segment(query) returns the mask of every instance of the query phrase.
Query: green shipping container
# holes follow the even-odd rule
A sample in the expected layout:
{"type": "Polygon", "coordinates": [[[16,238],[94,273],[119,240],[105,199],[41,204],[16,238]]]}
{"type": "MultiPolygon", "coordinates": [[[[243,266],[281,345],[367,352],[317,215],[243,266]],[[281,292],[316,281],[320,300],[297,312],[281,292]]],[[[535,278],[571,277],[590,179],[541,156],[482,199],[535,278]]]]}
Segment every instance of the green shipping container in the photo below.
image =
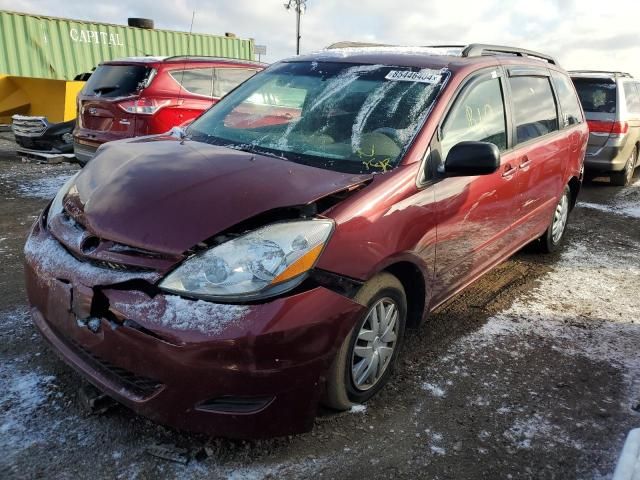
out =
{"type": "Polygon", "coordinates": [[[102,61],[125,57],[150,55],[154,56],[197,55],[227,57],[254,60],[252,40],[165,30],[135,28],[126,26],[31,15],[4,11],[0,11],[0,75],[67,80],[71,80],[80,73],[89,72],[102,61]]]}

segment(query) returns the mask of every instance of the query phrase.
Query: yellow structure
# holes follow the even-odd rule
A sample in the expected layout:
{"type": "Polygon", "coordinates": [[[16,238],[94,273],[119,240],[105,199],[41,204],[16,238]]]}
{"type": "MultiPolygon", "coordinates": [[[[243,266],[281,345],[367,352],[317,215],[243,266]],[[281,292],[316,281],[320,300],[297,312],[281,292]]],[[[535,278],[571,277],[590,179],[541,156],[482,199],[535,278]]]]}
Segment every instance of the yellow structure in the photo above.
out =
{"type": "Polygon", "coordinates": [[[48,120],[55,123],[70,120],[76,117],[76,96],[83,87],[85,82],[58,80],[0,75],[0,124],[10,124],[12,114],[35,115],[46,116],[48,120]]]}

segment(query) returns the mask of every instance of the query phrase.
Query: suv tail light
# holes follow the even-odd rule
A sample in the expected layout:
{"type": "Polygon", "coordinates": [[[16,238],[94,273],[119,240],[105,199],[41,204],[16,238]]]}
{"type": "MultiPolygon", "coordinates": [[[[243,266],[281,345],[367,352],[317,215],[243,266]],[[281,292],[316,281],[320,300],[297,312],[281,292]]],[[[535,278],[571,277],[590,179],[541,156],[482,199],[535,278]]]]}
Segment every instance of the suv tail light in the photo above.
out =
{"type": "Polygon", "coordinates": [[[594,121],[592,120],[587,122],[591,133],[599,134],[604,135],[611,135],[620,136],[625,134],[629,131],[629,126],[627,122],[623,121],[594,121]]]}
{"type": "Polygon", "coordinates": [[[163,108],[169,106],[177,106],[183,103],[183,99],[166,99],[144,98],[139,98],[139,99],[123,101],[118,103],[118,106],[127,112],[132,114],[153,115],[163,108]]]}

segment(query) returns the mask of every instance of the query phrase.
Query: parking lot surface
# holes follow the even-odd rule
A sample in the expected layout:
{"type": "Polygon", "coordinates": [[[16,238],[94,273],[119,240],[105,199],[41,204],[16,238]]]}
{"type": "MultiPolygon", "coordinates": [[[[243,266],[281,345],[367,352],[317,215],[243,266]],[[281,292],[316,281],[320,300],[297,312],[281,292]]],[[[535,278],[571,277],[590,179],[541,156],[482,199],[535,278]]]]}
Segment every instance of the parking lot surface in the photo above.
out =
{"type": "Polygon", "coordinates": [[[589,479],[610,478],[627,431],[640,425],[640,315],[640,179],[626,189],[610,187],[606,181],[586,184],[571,218],[566,244],[558,254],[545,256],[522,251],[434,313],[418,331],[409,331],[394,379],[374,400],[340,415],[322,411],[311,433],[266,441],[238,442],[181,433],[162,427],[118,406],[98,415],[87,414],[76,396],[83,380],[52,353],[30,322],[22,278],[22,249],[27,230],[42,208],[77,167],[69,164],[49,165],[22,162],[12,154],[7,135],[0,142],[0,383],[0,478],[227,478],[231,479],[294,478],[528,478],[589,479]],[[163,444],[188,462],[184,464],[163,460],[149,454],[148,447],[163,444]]]}

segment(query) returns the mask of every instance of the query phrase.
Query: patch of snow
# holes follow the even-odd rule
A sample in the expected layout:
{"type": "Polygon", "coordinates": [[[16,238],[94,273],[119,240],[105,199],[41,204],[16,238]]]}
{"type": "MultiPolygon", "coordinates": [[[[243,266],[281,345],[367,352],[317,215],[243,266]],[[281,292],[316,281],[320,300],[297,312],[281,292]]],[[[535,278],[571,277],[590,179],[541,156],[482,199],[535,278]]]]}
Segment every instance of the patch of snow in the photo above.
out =
{"type": "Polygon", "coordinates": [[[566,433],[559,426],[555,425],[538,413],[526,419],[517,419],[514,423],[508,430],[504,432],[503,436],[519,449],[531,449],[534,441],[539,441],[544,448],[548,448],[550,444],[557,444],[571,447],[577,449],[581,449],[582,445],[578,442],[568,438],[566,433]]]}
{"type": "Polygon", "coordinates": [[[25,256],[42,279],[51,279],[55,277],[67,278],[89,286],[100,285],[110,285],[136,279],[141,279],[153,282],[159,278],[159,274],[152,272],[128,271],[119,271],[96,266],[89,262],[80,261],[70,254],[59,242],[48,235],[44,234],[37,236],[31,235],[27,240],[24,249],[25,256]]]}
{"type": "Polygon", "coordinates": [[[0,336],[4,341],[8,341],[12,337],[19,335],[27,328],[31,325],[31,320],[29,312],[27,308],[23,306],[10,310],[0,312],[0,336]]]}
{"type": "Polygon", "coordinates": [[[461,56],[462,52],[462,48],[440,48],[413,46],[382,46],[360,47],[349,47],[324,50],[315,53],[322,55],[330,52],[336,56],[344,57],[348,56],[357,55],[388,54],[409,55],[413,56],[417,55],[440,56],[461,56]]]}
{"type": "MultiPolygon", "coordinates": [[[[563,354],[584,357],[595,362],[603,362],[621,370],[626,381],[626,398],[620,401],[629,406],[636,399],[640,387],[640,356],[637,349],[640,344],[640,318],[637,305],[640,280],[640,244],[625,236],[622,242],[610,241],[588,245],[581,240],[566,246],[550,272],[541,277],[536,286],[518,299],[508,308],[492,317],[478,330],[456,341],[436,363],[452,374],[461,374],[458,365],[452,370],[456,358],[460,358],[461,354],[485,356],[488,351],[498,348],[506,340],[512,349],[514,339],[523,356],[531,347],[532,337],[551,340],[563,354]]],[[[585,448],[582,439],[567,431],[553,417],[542,412],[530,415],[528,410],[503,406],[495,410],[496,415],[507,416],[513,423],[501,435],[516,449],[548,449],[551,444],[579,450],[585,448]]],[[[490,432],[483,431],[478,434],[479,441],[491,438],[490,432]]],[[[424,389],[438,391],[439,386],[430,384],[424,389]]]]}
{"type": "Polygon", "coordinates": [[[49,200],[53,198],[59,190],[72,175],[68,174],[61,174],[55,176],[34,180],[20,184],[16,188],[18,192],[21,196],[40,198],[49,200]]]}
{"type": "Polygon", "coordinates": [[[362,413],[366,412],[367,408],[367,406],[363,404],[355,404],[349,409],[350,413],[362,413]]]}
{"type": "Polygon", "coordinates": [[[437,455],[442,455],[440,456],[446,455],[446,450],[443,448],[438,446],[432,445],[430,447],[431,452],[437,455]]]}
{"type": "Polygon", "coordinates": [[[636,218],[640,218],[640,204],[629,202],[620,202],[613,205],[608,205],[586,202],[580,202],[576,205],[579,207],[598,210],[603,212],[616,214],[636,218]]]}
{"type": "Polygon", "coordinates": [[[29,426],[30,420],[36,415],[37,409],[47,401],[55,377],[48,375],[44,375],[36,371],[24,371],[14,362],[0,364],[0,376],[2,388],[0,395],[0,451],[8,452],[26,448],[42,439],[37,432],[33,432],[29,426]]]}
{"type": "Polygon", "coordinates": [[[444,397],[446,394],[445,390],[438,386],[427,382],[426,382],[422,384],[422,389],[428,392],[429,392],[434,396],[440,398],[444,397]]]}
{"type": "Polygon", "coordinates": [[[116,300],[111,302],[116,309],[131,319],[146,325],[160,325],[174,330],[189,331],[195,331],[211,336],[219,334],[227,328],[236,324],[249,312],[251,307],[242,305],[220,304],[199,300],[190,300],[174,295],[158,295],[152,299],[140,292],[138,301],[125,303],[116,300]]]}
{"type": "Polygon", "coordinates": [[[624,216],[635,218],[640,218],[640,178],[629,186],[619,191],[616,195],[612,197],[610,203],[606,204],[587,202],[579,202],[576,206],[624,216]]]}

